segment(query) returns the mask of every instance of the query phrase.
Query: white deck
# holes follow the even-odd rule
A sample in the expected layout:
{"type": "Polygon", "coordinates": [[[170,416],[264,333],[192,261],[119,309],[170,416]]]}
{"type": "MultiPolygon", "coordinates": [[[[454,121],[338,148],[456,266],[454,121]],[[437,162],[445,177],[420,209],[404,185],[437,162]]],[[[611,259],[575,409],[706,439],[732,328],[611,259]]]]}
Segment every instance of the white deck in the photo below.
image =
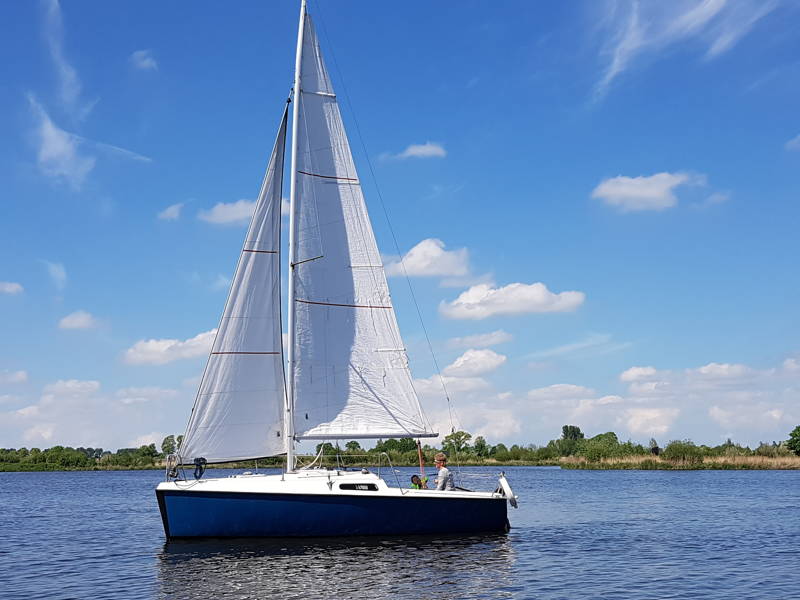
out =
{"type": "Polygon", "coordinates": [[[420,497],[445,499],[462,498],[491,500],[505,498],[504,494],[491,492],[419,490],[407,488],[389,487],[384,480],[374,473],[370,472],[317,469],[311,469],[277,475],[247,474],[238,474],[223,478],[205,478],[198,480],[175,481],[163,482],[157,486],[158,490],[197,492],[254,493],[266,494],[343,495],[381,497],[420,497]],[[341,489],[341,484],[363,484],[377,487],[377,490],[341,489]]]}

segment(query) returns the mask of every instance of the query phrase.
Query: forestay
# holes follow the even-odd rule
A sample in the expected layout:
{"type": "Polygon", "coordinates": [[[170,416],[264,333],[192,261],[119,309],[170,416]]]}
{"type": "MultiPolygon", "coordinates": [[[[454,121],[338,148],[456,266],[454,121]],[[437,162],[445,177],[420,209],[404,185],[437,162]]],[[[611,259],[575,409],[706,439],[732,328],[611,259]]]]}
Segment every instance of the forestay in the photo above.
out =
{"type": "Polygon", "coordinates": [[[301,89],[294,96],[299,105],[298,138],[296,218],[294,369],[294,418],[296,439],[324,439],[428,436],[433,434],[423,416],[412,382],[388,287],[336,99],[310,18],[306,15],[301,68],[301,89]]]}
{"type": "Polygon", "coordinates": [[[179,454],[184,464],[202,456],[209,462],[222,462],[271,456],[285,452],[285,442],[283,438],[283,413],[285,393],[280,312],[280,237],[281,197],[287,117],[285,111],[230,290],[224,311],[179,454]]]}

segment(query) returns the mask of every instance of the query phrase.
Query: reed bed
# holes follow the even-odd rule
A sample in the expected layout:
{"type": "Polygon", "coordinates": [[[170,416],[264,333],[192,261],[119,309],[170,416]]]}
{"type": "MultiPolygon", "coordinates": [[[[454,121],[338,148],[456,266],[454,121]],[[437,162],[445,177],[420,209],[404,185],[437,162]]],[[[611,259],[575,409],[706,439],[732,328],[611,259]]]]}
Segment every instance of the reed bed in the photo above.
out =
{"type": "Polygon", "coordinates": [[[559,466],[566,469],[585,469],[606,470],[621,469],[664,470],[700,470],[704,469],[731,470],[800,470],[800,456],[781,456],[777,457],[759,456],[725,456],[703,457],[701,461],[694,461],[668,460],[657,456],[647,455],[634,455],[622,457],[604,458],[597,461],[588,461],[585,457],[577,456],[562,457],[559,461],[559,466]]]}

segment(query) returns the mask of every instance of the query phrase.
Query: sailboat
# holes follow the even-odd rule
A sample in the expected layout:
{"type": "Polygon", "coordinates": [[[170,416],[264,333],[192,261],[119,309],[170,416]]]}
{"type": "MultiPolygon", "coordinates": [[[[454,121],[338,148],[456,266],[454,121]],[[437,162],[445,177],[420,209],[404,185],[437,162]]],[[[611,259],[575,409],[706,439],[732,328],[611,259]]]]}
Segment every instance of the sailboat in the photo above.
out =
{"type": "Polygon", "coordinates": [[[295,444],[304,440],[334,440],[438,437],[425,418],[414,388],[383,267],[337,102],[306,2],[301,1],[293,92],[287,103],[216,335],[185,434],[166,480],[155,489],[167,538],[208,537],[289,537],[507,532],[507,503],[517,501],[503,475],[495,492],[442,491],[389,486],[379,474],[366,469],[297,468],[295,444]],[[292,114],[288,279],[288,341],[284,360],[281,311],[280,240],[284,160],[290,107],[292,114]],[[204,465],[286,455],[286,469],[279,475],[245,473],[225,478],[203,478],[204,465]],[[195,479],[180,477],[176,465],[195,465],[195,479]]]}

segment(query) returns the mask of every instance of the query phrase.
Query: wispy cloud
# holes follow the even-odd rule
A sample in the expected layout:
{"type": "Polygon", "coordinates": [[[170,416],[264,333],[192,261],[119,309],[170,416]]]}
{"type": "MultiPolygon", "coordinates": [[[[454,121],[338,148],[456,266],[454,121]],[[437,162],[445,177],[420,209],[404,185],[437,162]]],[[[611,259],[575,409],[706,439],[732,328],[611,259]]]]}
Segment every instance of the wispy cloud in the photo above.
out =
{"type": "Polygon", "coordinates": [[[75,189],[79,189],[87,176],[95,166],[96,158],[79,152],[79,139],[56,126],[42,106],[33,95],[29,94],[28,99],[37,121],[35,132],[38,139],[37,163],[42,173],[57,180],[63,180],[75,189]]]}
{"type": "Polygon", "coordinates": [[[397,159],[420,158],[443,158],[447,156],[447,152],[441,144],[429,141],[423,144],[411,144],[404,150],[398,154],[386,153],[381,155],[381,159],[397,159]]]}
{"type": "Polygon", "coordinates": [[[66,270],[63,264],[49,261],[42,259],[41,261],[45,266],[49,275],[57,290],[61,291],[65,288],[67,281],[67,275],[66,270]]]}
{"type": "Polygon", "coordinates": [[[800,151],[800,133],[797,136],[787,141],[784,146],[787,151],[800,151]]]}
{"type": "Polygon", "coordinates": [[[537,360],[575,355],[577,354],[584,355],[589,354],[594,355],[605,354],[627,348],[631,345],[629,342],[613,342],[611,334],[591,334],[586,337],[578,341],[565,344],[528,354],[526,358],[533,360],[537,360]]]}
{"type": "Polygon", "coordinates": [[[706,47],[703,59],[708,60],[715,59],[731,49],[753,28],[756,23],[775,9],[778,4],[777,0],[739,0],[732,2],[725,0],[673,0],[669,2],[651,2],[609,3],[605,22],[610,33],[602,53],[607,58],[602,74],[594,90],[595,99],[599,100],[607,94],[614,80],[634,65],[636,61],[645,57],[655,58],[658,53],[680,44],[695,40],[706,47]]]}
{"type": "Polygon", "coordinates": [[[152,50],[148,49],[133,51],[129,59],[132,66],[137,69],[142,70],[158,70],[158,64],[153,54],[152,50]]]}
{"type": "Polygon", "coordinates": [[[160,220],[175,220],[180,219],[181,211],[185,203],[179,203],[173,204],[158,213],[157,218],[160,220]]]}
{"type": "Polygon", "coordinates": [[[7,294],[12,295],[21,293],[25,290],[21,284],[14,282],[10,282],[0,281],[0,294],[7,294]]]}
{"type": "Polygon", "coordinates": [[[509,342],[513,339],[513,335],[503,330],[497,330],[487,333],[481,334],[477,334],[461,337],[450,338],[447,342],[449,347],[458,348],[483,348],[509,342]]]}
{"type": "Polygon", "coordinates": [[[37,164],[43,174],[60,182],[65,182],[76,190],[80,189],[89,173],[94,169],[97,158],[85,150],[92,149],[107,155],[142,162],[152,162],[150,158],[114,145],[87,139],[62,129],[55,124],[43,106],[32,93],[28,93],[28,99],[35,121],[34,135],[37,147],[37,164]]]}
{"type": "Polygon", "coordinates": [[[45,5],[45,13],[43,33],[47,46],[57,74],[59,86],[59,98],[64,109],[75,119],[82,120],[89,114],[96,103],[95,101],[81,105],[80,98],[82,90],[82,85],[77,71],[66,59],[64,49],[64,30],[61,9],[58,0],[49,0],[45,5]]]}
{"type": "Polygon", "coordinates": [[[98,323],[97,319],[92,315],[86,311],[82,310],[78,310],[64,317],[60,320],[58,325],[60,329],[74,330],[75,329],[89,329],[97,327],[98,323]]]}

